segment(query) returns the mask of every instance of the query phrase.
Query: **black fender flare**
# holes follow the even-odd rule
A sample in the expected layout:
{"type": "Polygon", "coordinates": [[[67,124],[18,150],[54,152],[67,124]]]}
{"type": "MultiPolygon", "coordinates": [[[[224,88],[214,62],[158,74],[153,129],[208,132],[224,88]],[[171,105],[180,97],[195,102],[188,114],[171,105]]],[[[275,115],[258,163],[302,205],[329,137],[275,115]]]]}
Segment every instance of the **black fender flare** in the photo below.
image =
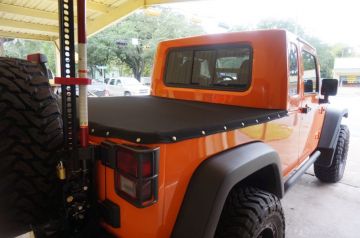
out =
{"type": "Polygon", "coordinates": [[[325,117],[322,128],[318,145],[318,149],[321,153],[321,154],[314,164],[325,167],[329,167],[331,166],[336,147],[337,140],[339,135],[341,122],[343,117],[348,117],[348,109],[340,109],[331,107],[327,107],[326,110],[325,117]]]}
{"type": "Polygon", "coordinates": [[[194,173],[190,181],[172,233],[172,238],[181,238],[185,237],[190,238],[213,237],[226,199],[231,189],[237,184],[250,175],[264,168],[269,167],[272,169],[275,176],[269,178],[274,185],[274,194],[281,198],[284,193],[280,160],[279,156],[275,150],[269,146],[261,142],[253,142],[226,151],[211,157],[201,163],[194,173]]]}

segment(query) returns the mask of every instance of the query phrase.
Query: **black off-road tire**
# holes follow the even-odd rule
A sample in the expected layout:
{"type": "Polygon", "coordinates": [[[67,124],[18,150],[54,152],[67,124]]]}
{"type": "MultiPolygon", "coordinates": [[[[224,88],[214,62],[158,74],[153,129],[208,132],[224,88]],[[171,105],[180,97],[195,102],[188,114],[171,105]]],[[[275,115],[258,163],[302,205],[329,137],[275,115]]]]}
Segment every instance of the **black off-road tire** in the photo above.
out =
{"type": "Polygon", "coordinates": [[[337,182],[342,179],[344,172],[346,164],[348,150],[350,133],[348,127],[345,125],[340,125],[340,130],[338,139],[332,163],[330,167],[325,167],[314,164],[314,171],[315,175],[320,181],[328,183],[333,183],[337,182]]]}
{"type": "Polygon", "coordinates": [[[55,97],[51,90],[48,80],[40,65],[35,64],[24,60],[4,58],[0,58],[0,233],[0,237],[12,237],[28,230],[33,225],[42,223],[56,215],[59,198],[56,174],[56,160],[55,153],[61,146],[63,140],[61,114],[55,97]]]}
{"type": "Polygon", "coordinates": [[[230,193],[224,206],[216,232],[215,237],[218,238],[285,238],[285,222],[282,207],[280,201],[277,196],[268,192],[256,188],[250,187],[243,188],[241,187],[235,187],[230,193]]]}

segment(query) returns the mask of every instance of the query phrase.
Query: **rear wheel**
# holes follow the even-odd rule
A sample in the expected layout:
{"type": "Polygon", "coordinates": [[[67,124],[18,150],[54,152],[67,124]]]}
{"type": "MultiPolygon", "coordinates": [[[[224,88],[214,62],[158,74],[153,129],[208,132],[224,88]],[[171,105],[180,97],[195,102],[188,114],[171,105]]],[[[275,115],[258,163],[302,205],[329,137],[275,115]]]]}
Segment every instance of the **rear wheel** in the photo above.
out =
{"type": "Polygon", "coordinates": [[[346,164],[348,150],[350,133],[348,127],[345,125],[340,125],[340,130],[338,139],[332,163],[330,167],[325,167],[314,164],[314,172],[317,178],[322,181],[324,182],[333,183],[337,182],[342,179],[344,172],[346,164]]]}
{"type": "Polygon", "coordinates": [[[282,207],[280,201],[277,196],[268,192],[256,188],[250,187],[243,188],[241,187],[235,187],[230,193],[225,203],[215,235],[216,238],[227,238],[231,237],[242,238],[283,238],[285,235],[285,222],[282,207]]]}
{"type": "Polygon", "coordinates": [[[4,58],[0,58],[0,178],[0,234],[6,238],[24,232],[32,226],[43,222],[51,218],[55,213],[59,196],[56,184],[56,160],[54,153],[62,144],[62,125],[60,112],[56,98],[52,92],[46,76],[40,66],[24,60],[4,58]]]}
{"type": "Polygon", "coordinates": [[[131,96],[131,93],[127,91],[124,93],[124,96],[131,96]]]}

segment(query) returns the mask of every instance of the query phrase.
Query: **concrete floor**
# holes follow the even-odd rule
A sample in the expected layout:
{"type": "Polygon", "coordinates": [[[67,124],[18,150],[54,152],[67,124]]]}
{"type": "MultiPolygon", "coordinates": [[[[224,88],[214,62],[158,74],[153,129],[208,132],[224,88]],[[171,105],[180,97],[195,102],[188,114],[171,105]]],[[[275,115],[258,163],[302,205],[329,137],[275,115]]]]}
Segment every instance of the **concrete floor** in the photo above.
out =
{"type": "Polygon", "coordinates": [[[360,88],[340,88],[337,96],[330,98],[333,105],[345,107],[349,108],[349,118],[344,121],[349,126],[351,134],[349,152],[344,177],[341,181],[335,184],[325,184],[318,181],[313,172],[313,168],[310,168],[302,177],[287,193],[282,201],[282,204],[285,212],[286,226],[286,238],[360,238],[360,231],[360,150],[360,88]]]}

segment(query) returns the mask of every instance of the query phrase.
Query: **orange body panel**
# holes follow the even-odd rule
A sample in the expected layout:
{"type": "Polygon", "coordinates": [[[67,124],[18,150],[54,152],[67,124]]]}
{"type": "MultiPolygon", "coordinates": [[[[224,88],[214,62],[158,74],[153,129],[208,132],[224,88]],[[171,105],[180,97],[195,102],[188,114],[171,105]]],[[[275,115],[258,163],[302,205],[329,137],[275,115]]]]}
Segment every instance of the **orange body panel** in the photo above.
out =
{"type": "MultiPolygon", "coordinates": [[[[318,104],[318,94],[314,93],[309,95],[303,94],[303,69],[299,66],[300,73],[298,83],[299,95],[288,97],[288,70],[287,55],[288,45],[290,41],[297,45],[299,51],[305,49],[314,54],[313,49],[301,42],[294,36],[284,31],[279,30],[263,31],[225,34],[195,37],[169,41],[160,43],[156,56],[153,76],[152,95],[171,98],[226,104],[250,107],[274,109],[285,109],[289,112],[288,116],[267,123],[182,141],[176,143],[145,145],[151,148],[160,147],[158,202],[151,206],[144,208],[137,208],[118,196],[114,188],[114,171],[104,166],[99,162],[97,166],[98,172],[97,176],[98,194],[99,200],[109,199],[121,207],[121,228],[115,229],[105,224],[105,228],[118,237],[154,238],[159,237],[170,237],[174,225],[191,177],[196,169],[203,161],[212,156],[245,143],[256,141],[262,141],[273,147],[278,153],[282,161],[282,169],[284,178],[288,175],[306,159],[316,148],[325,113],[318,104]],[[162,82],[166,63],[166,54],[170,48],[179,47],[240,43],[245,42],[251,45],[253,49],[252,82],[250,88],[244,92],[210,90],[168,87],[162,82]],[[301,109],[305,104],[313,109],[308,113],[301,113],[301,109]]],[[[132,144],[119,138],[108,138],[90,137],[91,142],[97,144],[106,139],[119,144],[125,143],[132,144]]]]}

